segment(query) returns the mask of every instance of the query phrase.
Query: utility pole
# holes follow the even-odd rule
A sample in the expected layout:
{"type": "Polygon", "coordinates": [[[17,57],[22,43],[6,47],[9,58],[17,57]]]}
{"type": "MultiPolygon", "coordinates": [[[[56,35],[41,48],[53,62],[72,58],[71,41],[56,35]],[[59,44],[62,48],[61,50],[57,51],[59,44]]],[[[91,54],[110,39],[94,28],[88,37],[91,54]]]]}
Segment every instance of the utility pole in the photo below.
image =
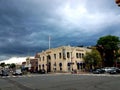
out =
{"type": "Polygon", "coordinates": [[[50,34],[49,36],[49,48],[50,50],[50,45],[51,41],[50,43],[51,39],[50,34]]]}

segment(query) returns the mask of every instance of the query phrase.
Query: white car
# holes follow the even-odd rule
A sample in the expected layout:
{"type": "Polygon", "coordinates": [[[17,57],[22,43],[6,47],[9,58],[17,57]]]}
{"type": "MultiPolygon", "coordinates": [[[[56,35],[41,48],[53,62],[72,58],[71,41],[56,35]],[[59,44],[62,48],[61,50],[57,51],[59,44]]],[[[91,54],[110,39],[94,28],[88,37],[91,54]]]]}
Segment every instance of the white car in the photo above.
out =
{"type": "Polygon", "coordinates": [[[22,75],[21,69],[17,69],[17,70],[14,71],[16,72],[13,72],[13,75],[22,75]]]}
{"type": "Polygon", "coordinates": [[[110,73],[108,72],[111,71],[111,67],[104,67],[103,70],[105,70],[106,73],[110,73]]]}

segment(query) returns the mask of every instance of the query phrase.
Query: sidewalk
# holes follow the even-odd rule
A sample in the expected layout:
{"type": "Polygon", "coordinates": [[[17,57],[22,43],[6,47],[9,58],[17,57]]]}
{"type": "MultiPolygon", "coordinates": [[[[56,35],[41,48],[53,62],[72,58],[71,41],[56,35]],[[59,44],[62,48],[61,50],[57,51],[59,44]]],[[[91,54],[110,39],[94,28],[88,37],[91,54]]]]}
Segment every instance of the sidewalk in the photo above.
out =
{"type": "Polygon", "coordinates": [[[62,74],[66,74],[64,75],[69,74],[90,74],[90,72],[84,72],[86,71],[82,72],[84,71],[80,71],[76,73],[72,72],[50,72],[46,74],[59,74],[57,75],[62,74]]]}
{"type": "Polygon", "coordinates": [[[79,74],[90,74],[90,72],[87,72],[83,71],[85,72],[81,71],[76,73],[79,74]]]}

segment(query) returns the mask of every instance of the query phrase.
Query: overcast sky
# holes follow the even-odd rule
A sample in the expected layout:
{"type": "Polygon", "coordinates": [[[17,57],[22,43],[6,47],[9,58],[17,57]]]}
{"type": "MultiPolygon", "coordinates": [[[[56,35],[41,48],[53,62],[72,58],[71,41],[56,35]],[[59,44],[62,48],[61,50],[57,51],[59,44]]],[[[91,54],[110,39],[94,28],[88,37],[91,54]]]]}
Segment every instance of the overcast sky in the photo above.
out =
{"type": "Polygon", "coordinates": [[[48,38],[50,35],[51,39],[51,48],[53,48],[65,45],[77,46],[82,45],[88,46],[93,45],[95,45],[97,40],[101,37],[105,35],[113,35],[120,36],[120,7],[119,7],[115,4],[114,0],[0,0],[0,60],[3,60],[10,57],[17,56],[21,56],[34,55],[38,52],[42,52],[40,51],[48,49],[48,38]]]}

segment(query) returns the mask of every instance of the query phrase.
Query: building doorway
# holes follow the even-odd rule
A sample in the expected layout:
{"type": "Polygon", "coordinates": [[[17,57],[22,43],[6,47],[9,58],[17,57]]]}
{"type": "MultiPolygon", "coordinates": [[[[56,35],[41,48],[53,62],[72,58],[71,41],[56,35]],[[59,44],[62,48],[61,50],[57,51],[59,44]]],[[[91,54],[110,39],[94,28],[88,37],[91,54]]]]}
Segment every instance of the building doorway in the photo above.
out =
{"type": "Polygon", "coordinates": [[[51,72],[51,56],[49,54],[47,57],[47,72],[51,72]]]}

